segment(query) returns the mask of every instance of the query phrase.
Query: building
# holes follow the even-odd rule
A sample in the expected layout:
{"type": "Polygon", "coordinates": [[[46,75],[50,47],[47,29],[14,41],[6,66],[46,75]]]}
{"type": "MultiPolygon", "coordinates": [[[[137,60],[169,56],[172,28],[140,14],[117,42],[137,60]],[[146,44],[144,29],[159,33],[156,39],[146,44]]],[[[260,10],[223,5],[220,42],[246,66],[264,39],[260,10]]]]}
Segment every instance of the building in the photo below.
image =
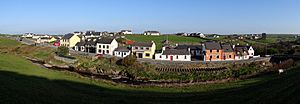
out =
{"type": "Polygon", "coordinates": [[[235,60],[235,53],[232,46],[230,45],[221,45],[222,47],[223,53],[222,54],[222,58],[223,56],[222,60],[235,60]]]}
{"type": "Polygon", "coordinates": [[[234,50],[236,55],[235,58],[237,60],[245,60],[251,58],[253,58],[255,54],[255,52],[252,46],[248,46],[236,45],[238,46],[234,45],[233,44],[233,48],[234,50]]]}
{"type": "Polygon", "coordinates": [[[155,54],[155,60],[159,60],[172,61],[191,61],[191,55],[189,51],[189,48],[188,50],[184,49],[171,49],[164,47],[163,46],[162,53],[159,53],[155,54]]]}
{"type": "Polygon", "coordinates": [[[130,30],[121,30],[121,32],[120,33],[125,35],[128,34],[132,34],[134,33],[130,30]]]}
{"type": "Polygon", "coordinates": [[[92,53],[96,53],[96,46],[98,39],[99,38],[89,38],[85,40],[83,40],[79,42],[75,45],[74,50],[83,52],[92,53]]]}
{"type": "Polygon", "coordinates": [[[21,37],[26,38],[32,38],[34,35],[34,33],[26,33],[21,36],[21,37]]]}
{"type": "Polygon", "coordinates": [[[160,32],[158,31],[146,31],[145,30],[144,35],[148,35],[159,36],[160,34],[160,32]]]}
{"type": "Polygon", "coordinates": [[[205,50],[205,54],[204,61],[221,61],[222,59],[222,55],[223,51],[221,45],[219,43],[213,42],[206,42],[204,45],[205,50]]]}
{"type": "Polygon", "coordinates": [[[112,38],[102,38],[98,40],[96,44],[96,50],[97,52],[95,53],[99,54],[108,55],[113,55],[114,50],[118,47],[118,41],[117,43],[116,39],[112,38]]]}
{"type": "Polygon", "coordinates": [[[196,37],[205,38],[206,36],[202,33],[191,33],[187,36],[196,37]]]}
{"type": "Polygon", "coordinates": [[[175,49],[180,49],[180,50],[184,49],[185,50],[189,50],[190,53],[192,58],[194,58],[202,60],[204,59],[204,55],[205,51],[203,48],[203,45],[202,45],[198,44],[200,45],[176,45],[175,49]]]}
{"type": "Polygon", "coordinates": [[[130,55],[131,51],[126,47],[121,47],[123,46],[116,48],[114,52],[114,56],[121,57],[123,58],[129,55],[130,55]]]}
{"type": "Polygon", "coordinates": [[[60,41],[60,45],[63,46],[67,47],[72,48],[76,45],[76,43],[80,42],[80,40],[81,40],[79,36],[78,36],[74,34],[70,33],[65,35],[64,35],[60,41]]]}
{"type": "Polygon", "coordinates": [[[148,58],[152,59],[155,53],[156,48],[156,44],[152,41],[153,42],[136,42],[133,44],[132,45],[132,53],[138,57],[136,58],[148,58]]]}

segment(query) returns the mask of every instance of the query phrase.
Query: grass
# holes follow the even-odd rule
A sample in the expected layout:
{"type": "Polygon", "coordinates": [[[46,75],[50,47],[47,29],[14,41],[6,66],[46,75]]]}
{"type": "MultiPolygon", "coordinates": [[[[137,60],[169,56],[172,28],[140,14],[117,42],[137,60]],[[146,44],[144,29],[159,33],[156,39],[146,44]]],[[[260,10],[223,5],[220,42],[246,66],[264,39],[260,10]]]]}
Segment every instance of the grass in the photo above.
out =
{"type": "Polygon", "coordinates": [[[168,35],[153,36],[137,35],[126,35],[126,38],[137,42],[149,42],[154,41],[156,43],[157,49],[157,50],[161,50],[162,45],[163,45],[162,43],[166,40],[168,39],[170,43],[174,44],[179,43],[191,43],[196,44],[205,41],[205,39],[198,38],[194,37],[188,37],[172,35],[166,36],[168,35]]]}
{"type": "Polygon", "coordinates": [[[300,70],[294,70],[282,76],[274,75],[267,75],[262,77],[245,80],[240,80],[227,83],[219,84],[196,85],[188,87],[173,87],[169,88],[151,87],[131,87],[127,85],[119,84],[103,81],[80,77],[79,75],[66,72],[61,72],[44,69],[24,59],[14,55],[0,54],[0,81],[2,84],[0,87],[0,104],[11,103],[26,103],[30,104],[35,103],[111,103],[250,103],[298,103],[300,96],[300,82],[299,78],[300,74],[300,70]]]}

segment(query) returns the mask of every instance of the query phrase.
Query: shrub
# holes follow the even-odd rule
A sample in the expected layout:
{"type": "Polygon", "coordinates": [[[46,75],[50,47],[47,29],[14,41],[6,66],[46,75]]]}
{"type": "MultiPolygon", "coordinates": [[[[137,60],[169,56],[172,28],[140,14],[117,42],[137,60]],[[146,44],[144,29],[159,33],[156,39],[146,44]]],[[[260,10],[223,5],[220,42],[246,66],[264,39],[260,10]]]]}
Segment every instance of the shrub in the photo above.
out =
{"type": "Polygon", "coordinates": [[[67,47],[61,46],[59,48],[58,46],[57,52],[56,50],[57,55],[65,56],[68,55],[69,51],[69,49],[67,47]]]}
{"type": "Polygon", "coordinates": [[[123,64],[121,65],[127,66],[131,66],[136,62],[137,58],[135,55],[129,55],[127,56],[123,59],[121,63],[123,64]]]}

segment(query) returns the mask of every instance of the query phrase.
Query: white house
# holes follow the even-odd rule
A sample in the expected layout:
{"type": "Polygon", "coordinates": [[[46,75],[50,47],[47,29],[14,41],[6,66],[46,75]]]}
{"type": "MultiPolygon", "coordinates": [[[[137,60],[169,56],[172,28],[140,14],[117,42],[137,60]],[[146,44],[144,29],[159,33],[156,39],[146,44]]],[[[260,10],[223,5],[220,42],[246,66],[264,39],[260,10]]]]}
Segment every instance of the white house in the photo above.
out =
{"type": "Polygon", "coordinates": [[[190,50],[181,49],[183,50],[177,49],[167,49],[164,47],[163,46],[162,53],[156,53],[155,56],[155,60],[159,60],[172,61],[191,61],[191,55],[189,51],[190,50]]]}
{"type": "Polygon", "coordinates": [[[114,52],[114,56],[121,57],[125,57],[129,55],[130,55],[131,51],[126,47],[120,47],[116,48],[114,52]]]}
{"type": "Polygon", "coordinates": [[[130,30],[121,30],[121,34],[125,34],[124,35],[128,34],[132,34],[134,33],[130,30]]]}
{"type": "Polygon", "coordinates": [[[160,32],[158,31],[146,31],[145,30],[144,35],[150,35],[159,36],[160,34],[160,32]]]}
{"type": "Polygon", "coordinates": [[[25,33],[24,35],[23,33],[23,36],[20,37],[27,38],[32,38],[34,35],[34,33],[25,33]]]}
{"type": "Polygon", "coordinates": [[[118,47],[118,41],[117,43],[116,39],[112,38],[114,39],[108,38],[102,38],[98,40],[96,46],[96,53],[99,54],[109,55],[113,55],[114,50],[118,47]]]}
{"type": "Polygon", "coordinates": [[[235,56],[235,60],[246,60],[250,58],[253,58],[254,54],[254,50],[252,46],[237,46],[233,45],[234,50],[236,55],[235,56]]]}

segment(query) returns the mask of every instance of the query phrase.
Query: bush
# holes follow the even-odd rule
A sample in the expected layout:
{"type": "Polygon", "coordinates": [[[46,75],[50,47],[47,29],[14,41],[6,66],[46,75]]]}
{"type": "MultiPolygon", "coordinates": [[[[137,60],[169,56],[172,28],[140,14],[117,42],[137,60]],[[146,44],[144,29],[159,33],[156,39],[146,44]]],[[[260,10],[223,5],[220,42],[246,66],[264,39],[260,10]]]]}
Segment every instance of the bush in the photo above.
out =
{"type": "Polygon", "coordinates": [[[58,46],[57,52],[56,50],[57,55],[64,56],[68,55],[69,51],[69,49],[67,47],[61,46],[59,48],[58,46]]]}
{"type": "Polygon", "coordinates": [[[126,56],[122,61],[121,63],[123,64],[121,65],[128,66],[126,67],[131,66],[136,62],[137,58],[136,56],[131,54],[131,55],[126,56]]]}

